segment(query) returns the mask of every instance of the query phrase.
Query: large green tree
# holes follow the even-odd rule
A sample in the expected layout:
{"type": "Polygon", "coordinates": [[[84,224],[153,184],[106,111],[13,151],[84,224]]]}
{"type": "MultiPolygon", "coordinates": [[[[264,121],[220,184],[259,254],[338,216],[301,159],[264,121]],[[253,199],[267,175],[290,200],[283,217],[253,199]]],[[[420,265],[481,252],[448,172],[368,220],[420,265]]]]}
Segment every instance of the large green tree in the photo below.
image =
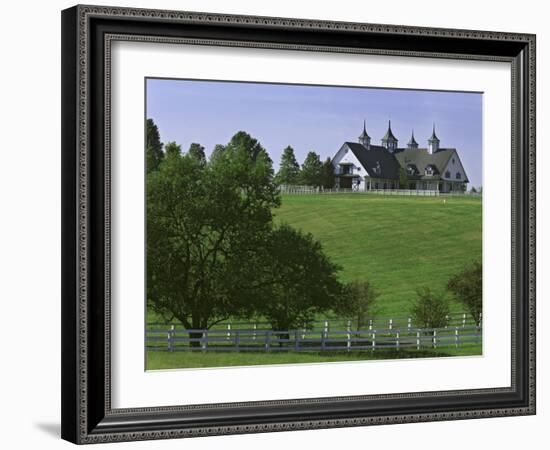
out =
{"type": "Polygon", "coordinates": [[[300,179],[302,184],[310,186],[321,186],[322,182],[322,168],[323,164],[320,159],[319,155],[313,151],[310,151],[307,155],[302,166],[301,174],[300,179]]]}
{"type": "Polygon", "coordinates": [[[479,322],[482,311],[482,266],[481,262],[475,262],[465,267],[448,280],[447,289],[454,294],[455,298],[463,304],[466,308],[475,322],[479,322]]]}
{"type": "Polygon", "coordinates": [[[327,158],[322,164],[321,173],[320,184],[324,187],[322,188],[331,189],[335,186],[335,182],[334,167],[332,164],[331,158],[327,158]]]}
{"type": "Polygon", "coordinates": [[[424,328],[437,328],[445,326],[448,321],[448,315],[450,311],[450,307],[448,299],[443,295],[432,292],[428,287],[424,287],[417,289],[417,300],[412,304],[411,313],[417,325],[424,328]]]}
{"type": "Polygon", "coordinates": [[[204,147],[198,143],[192,143],[189,148],[188,153],[191,156],[198,160],[201,164],[202,165],[206,165],[206,156],[204,147]]]}
{"type": "Polygon", "coordinates": [[[272,209],[280,204],[277,187],[273,182],[272,164],[265,151],[256,140],[241,132],[236,135],[213,160],[205,164],[191,155],[175,151],[167,152],[165,160],[156,171],[149,174],[147,184],[147,292],[149,305],[166,319],[177,318],[187,329],[206,329],[218,322],[233,316],[245,316],[252,313],[258,281],[254,276],[258,250],[265,245],[272,228],[272,209]]]}
{"type": "Polygon", "coordinates": [[[271,232],[265,248],[256,255],[261,259],[256,265],[259,274],[256,307],[259,314],[270,322],[273,330],[282,331],[296,329],[309,324],[319,312],[331,310],[341,295],[342,287],[337,278],[338,267],[324,254],[321,244],[308,233],[304,233],[283,223],[271,232]]]}
{"type": "Polygon", "coordinates": [[[370,281],[353,281],[345,285],[341,296],[334,309],[337,314],[346,319],[352,320],[357,330],[363,330],[367,322],[368,318],[373,316],[375,303],[379,295],[378,291],[375,289],[370,281]]]}
{"type": "Polygon", "coordinates": [[[294,150],[291,146],[287,146],[283,151],[280,163],[280,167],[275,179],[278,185],[284,184],[291,185],[299,183],[300,167],[296,159],[295,155],[294,150]]]}
{"type": "Polygon", "coordinates": [[[168,142],[165,146],[165,155],[166,157],[173,156],[180,156],[182,153],[181,145],[180,145],[175,142],[171,141],[172,142],[168,142]]]}
{"type": "Polygon", "coordinates": [[[160,140],[160,134],[157,126],[151,118],[146,120],[146,169],[147,173],[157,169],[164,156],[162,148],[164,146],[160,140]]]}

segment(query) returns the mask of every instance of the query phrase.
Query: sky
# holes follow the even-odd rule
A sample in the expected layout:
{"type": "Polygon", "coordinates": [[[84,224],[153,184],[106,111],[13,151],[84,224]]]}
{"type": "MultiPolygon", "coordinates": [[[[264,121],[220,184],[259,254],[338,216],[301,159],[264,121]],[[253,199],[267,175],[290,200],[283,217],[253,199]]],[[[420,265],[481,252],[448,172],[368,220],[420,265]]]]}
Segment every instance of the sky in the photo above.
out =
{"type": "Polygon", "coordinates": [[[399,141],[398,147],[405,147],[413,130],[420,147],[426,147],[434,122],[441,147],[456,148],[472,186],[482,186],[482,93],[388,89],[365,87],[342,87],[236,82],[161,79],[146,79],[146,115],[157,123],[163,144],[175,140],[185,152],[193,142],[201,143],[208,156],[216,144],[226,144],[236,132],[243,130],[258,140],[269,153],[277,171],[283,149],[289,145],[294,148],[297,161],[302,164],[309,150],[320,154],[322,160],[334,156],[345,141],[356,142],[363,128],[364,119],[372,144],[379,145],[390,120],[393,133],[399,141]]]}

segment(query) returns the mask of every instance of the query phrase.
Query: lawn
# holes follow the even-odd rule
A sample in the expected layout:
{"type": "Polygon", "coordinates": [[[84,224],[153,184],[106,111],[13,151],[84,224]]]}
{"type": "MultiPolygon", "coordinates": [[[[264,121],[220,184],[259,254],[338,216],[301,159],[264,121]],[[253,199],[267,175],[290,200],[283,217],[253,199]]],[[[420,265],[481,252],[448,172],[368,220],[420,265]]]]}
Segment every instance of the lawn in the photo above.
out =
{"type": "MultiPolygon", "coordinates": [[[[370,280],[380,293],[374,316],[403,317],[408,315],[418,287],[427,286],[434,291],[444,293],[447,280],[465,265],[482,257],[482,203],[480,198],[468,197],[409,197],[351,194],[328,194],[324,195],[283,195],[281,207],[274,211],[276,223],[284,222],[311,234],[320,241],[326,254],[341,267],[339,274],[341,281],[370,280]]],[[[343,352],[242,352],[147,352],[147,369],[156,369],[326,362],[380,359],[477,355],[481,354],[481,344],[419,351],[414,349],[343,352]]],[[[464,307],[452,300],[452,312],[463,312],[464,307]]],[[[160,318],[149,311],[148,322],[160,322],[160,318]]]]}
{"type": "Polygon", "coordinates": [[[464,345],[457,349],[451,346],[435,350],[423,350],[403,349],[398,351],[394,350],[386,350],[346,352],[285,352],[277,353],[255,352],[172,352],[147,352],[147,370],[186,368],[222,367],[258,365],[270,365],[300,363],[343,362],[348,362],[364,360],[381,360],[406,358],[464,356],[481,354],[481,345],[470,344],[472,345],[464,345]]]}
{"type": "MultiPolygon", "coordinates": [[[[480,198],[466,197],[407,197],[352,194],[328,194],[324,195],[286,195],[282,197],[282,206],[274,212],[277,222],[284,222],[311,234],[321,242],[325,251],[341,268],[340,277],[342,281],[361,280],[369,279],[380,291],[376,314],[380,316],[407,315],[417,287],[426,286],[437,292],[444,292],[447,280],[466,264],[482,258],[482,203],[480,198]]],[[[453,311],[464,311],[460,305],[453,302],[453,311]]]]}

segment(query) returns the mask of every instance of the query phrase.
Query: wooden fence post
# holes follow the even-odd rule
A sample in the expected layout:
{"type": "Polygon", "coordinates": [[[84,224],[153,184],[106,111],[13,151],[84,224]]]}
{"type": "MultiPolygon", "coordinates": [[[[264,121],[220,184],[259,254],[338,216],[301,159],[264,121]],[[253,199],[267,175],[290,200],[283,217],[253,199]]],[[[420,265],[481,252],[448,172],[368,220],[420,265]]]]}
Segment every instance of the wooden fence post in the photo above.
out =
{"type": "Polygon", "coordinates": [[[412,319],[413,318],[409,317],[407,323],[407,327],[409,332],[412,326],[412,319]]]}
{"type": "Polygon", "coordinates": [[[372,351],[374,351],[376,346],[376,330],[374,330],[372,334],[372,351]]]}
{"type": "Polygon", "coordinates": [[[455,346],[457,349],[459,345],[458,342],[459,335],[458,334],[458,327],[455,327],[455,346]]]}
{"type": "Polygon", "coordinates": [[[240,335],[239,330],[236,330],[235,333],[235,346],[237,351],[239,350],[240,340],[240,335]]]}
{"type": "Polygon", "coordinates": [[[400,335],[399,331],[397,331],[396,336],[396,350],[399,351],[400,345],[399,338],[400,340],[400,335]]]}
{"type": "Polygon", "coordinates": [[[207,347],[208,331],[204,331],[202,334],[202,339],[201,346],[203,350],[206,350],[207,347]]]}
{"type": "Polygon", "coordinates": [[[347,350],[348,352],[351,351],[351,322],[352,321],[348,320],[347,327],[347,350]]]}
{"type": "Polygon", "coordinates": [[[230,340],[231,338],[231,323],[228,323],[227,326],[227,331],[228,329],[227,336],[227,340],[230,340]]]}
{"type": "Polygon", "coordinates": [[[421,343],[420,338],[420,332],[418,331],[417,330],[416,337],[417,350],[420,350],[421,343]]]}
{"type": "Polygon", "coordinates": [[[171,324],[170,329],[167,334],[168,342],[168,351],[173,352],[174,350],[174,340],[175,326],[171,324]]]}
{"type": "Polygon", "coordinates": [[[326,319],[324,322],[324,331],[325,335],[327,335],[329,330],[329,323],[326,319]]]}
{"type": "Polygon", "coordinates": [[[437,330],[433,330],[433,348],[436,349],[437,347],[437,330]]]}
{"type": "Polygon", "coordinates": [[[388,328],[390,330],[392,330],[393,326],[393,319],[391,318],[389,319],[388,328]]]}
{"type": "Polygon", "coordinates": [[[272,331],[271,330],[267,330],[266,332],[265,339],[265,345],[266,351],[269,351],[270,349],[271,339],[271,335],[272,331]]]}
{"type": "Polygon", "coordinates": [[[446,315],[445,318],[445,328],[448,328],[449,319],[449,315],[446,315]]]}
{"type": "Polygon", "coordinates": [[[373,320],[371,319],[369,319],[369,331],[371,331],[373,327],[373,320]]]}
{"type": "Polygon", "coordinates": [[[466,313],[463,313],[462,327],[465,328],[466,324],[466,313]]]}
{"type": "Polygon", "coordinates": [[[253,341],[256,341],[257,337],[257,323],[254,323],[253,326],[253,341]]]}

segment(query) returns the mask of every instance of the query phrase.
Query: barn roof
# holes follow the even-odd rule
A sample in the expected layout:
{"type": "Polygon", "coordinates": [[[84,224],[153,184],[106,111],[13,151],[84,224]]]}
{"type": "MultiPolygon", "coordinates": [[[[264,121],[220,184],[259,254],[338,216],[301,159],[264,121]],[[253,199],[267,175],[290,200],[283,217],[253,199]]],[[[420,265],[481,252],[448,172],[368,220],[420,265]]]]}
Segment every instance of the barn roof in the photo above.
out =
{"type": "Polygon", "coordinates": [[[416,166],[420,176],[424,175],[424,171],[427,166],[432,165],[435,169],[434,174],[441,174],[445,168],[452,155],[456,155],[456,149],[453,148],[441,149],[431,155],[425,148],[418,148],[416,149],[398,149],[395,155],[401,166],[405,168],[409,165],[416,166]]]}
{"type": "Polygon", "coordinates": [[[367,171],[369,175],[374,178],[399,179],[399,164],[395,156],[382,146],[372,145],[368,149],[361,144],[352,142],[347,142],[345,143],[352,152],[367,171]],[[376,172],[378,167],[380,168],[380,173],[376,172]]]}

